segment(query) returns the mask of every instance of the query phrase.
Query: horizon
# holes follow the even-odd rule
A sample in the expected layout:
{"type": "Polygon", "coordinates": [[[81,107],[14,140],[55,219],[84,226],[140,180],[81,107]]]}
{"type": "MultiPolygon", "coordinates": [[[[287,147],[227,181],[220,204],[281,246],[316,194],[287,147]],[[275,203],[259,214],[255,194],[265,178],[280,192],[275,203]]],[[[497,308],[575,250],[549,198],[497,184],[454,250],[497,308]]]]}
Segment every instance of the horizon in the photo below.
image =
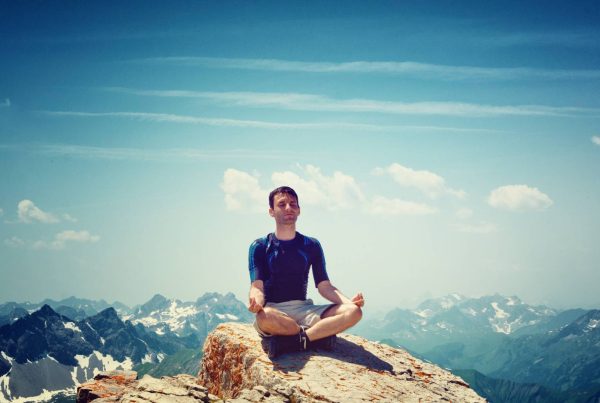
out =
{"type": "MultiPolygon", "coordinates": [[[[434,300],[439,300],[447,297],[458,296],[464,300],[476,300],[489,297],[500,297],[509,299],[513,298],[517,298],[524,304],[535,307],[544,307],[556,310],[560,313],[561,312],[573,309],[584,309],[589,310],[600,309],[596,307],[573,306],[565,307],[559,307],[541,303],[534,303],[524,300],[517,295],[504,295],[497,293],[475,296],[471,296],[454,293],[424,299],[413,306],[392,306],[366,307],[367,311],[377,315],[395,309],[414,310],[423,303],[434,300]]],[[[138,307],[147,303],[156,296],[163,296],[167,301],[176,300],[183,303],[194,302],[202,296],[215,293],[224,296],[230,293],[233,294],[236,299],[245,304],[244,300],[240,298],[232,292],[218,292],[206,291],[195,298],[187,300],[158,293],[153,294],[144,301],[130,304],[117,300],[110,301],[103,298],[98,299],[94,299],[72,295],[65,298],[58,299],[47,297],[37,301],[17,301],[13,300],[5,301],[0,301],[0,304],[12,303],[23,304],[41,304],[46,301],[59,302],[72,298],[97,302],[104,302],[109,305],[121,304],[131,309],[138,307]]]]}
{"type": "MultiPolygon", "coordinates": [[[[177,0],[168,4],[152,1],[71,3],[7,2],[1,15],[0,125],[0,299],[13,300],[62,299],[74,294],[131,304],[157,293],[191,301],[204,291],[232,293],[245,304],[249,286],[247,255],[250,242],[275,230],[266,199],[270,190],[284,184],[296,189],[302,211],[297,230],[322,242],[330,280],[349,297],[362,291],[367,311],[413,306],[433,296],[511,294],[531,304],[557,308],[600,308],[600,247],[600,76],[600,2],[511,1],[414,3],[349,1],[345,2],[215,2],[177,0]]],[[[309,298],[320,299],[309,277],[309,298]]]]}

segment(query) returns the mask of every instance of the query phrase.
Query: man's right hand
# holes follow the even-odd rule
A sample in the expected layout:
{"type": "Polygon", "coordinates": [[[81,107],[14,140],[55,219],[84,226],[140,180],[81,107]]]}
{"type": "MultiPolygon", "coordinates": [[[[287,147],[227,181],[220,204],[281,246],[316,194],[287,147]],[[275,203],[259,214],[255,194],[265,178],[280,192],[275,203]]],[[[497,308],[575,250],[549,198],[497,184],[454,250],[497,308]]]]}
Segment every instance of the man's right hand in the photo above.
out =
{"type": "Polygon", "coordinates": [[[263,310],[263,305],[257,301],[258,300],[254,297],[250,297],[249,302],[248,310],[253,313],[257,313],[263,310]]]}

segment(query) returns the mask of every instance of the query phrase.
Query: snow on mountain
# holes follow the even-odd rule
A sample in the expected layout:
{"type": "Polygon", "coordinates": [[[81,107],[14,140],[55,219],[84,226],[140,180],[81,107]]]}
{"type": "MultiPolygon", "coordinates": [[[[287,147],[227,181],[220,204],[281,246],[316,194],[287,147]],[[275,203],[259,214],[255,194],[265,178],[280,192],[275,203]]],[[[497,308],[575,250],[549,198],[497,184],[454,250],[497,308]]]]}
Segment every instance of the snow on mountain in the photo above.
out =
{"type": "Polygon", "coordinates": [[[511,335],[518,330],[546,323],[556,316],[557,312],[547,307],[528,305],[515,296],[507,297],[500,295],[485,296],[478,298],[468,298],[458,294],[451,294],[443,297],[426,300],[414,309],[393,309],[383,319],[365,320],[354,328],[356,332],[366,337],[374,339],[390,338],[415,351],[426,351],[440,344],[451,343],[470,337],[477,337],[487,335],[511,335]]]}
{"type": "Polygon", "coordinates": [[[227,321],[239,321],[248,322],[252,320],[252,315],[247,311],[246,307],[231,294],[222,295],[217,293],[207,293],[194,302],[187,302],[176,299],[168,299],[159,294],[152,297],[148,302],[133,309],[131,315],[126,318],[135,324],[142,324],[160,335],[174,333],[182,337],[192,334],[198,334],[202,340],[217,324],[227,321]]]}
{"type": "Polygon", "coordinates": [[[54,394],[71,390],[78,384],[91,378],[100,371],[119,369],[132,369],[134,365],[147,362],[159,363],[166,354],[171,354],[182,349],[197,347],[197,338],[180,338],[174,335],[160,336],[146,330],[143,326],[121,321],[113,308],[109,308],[95,315],[76,322],[55,312],[51,307],[45,305],[37,311],[23,317],[11,324],[0,327],[0,401],[46,401],[54,394]]]}
{"type": "Polygon", "coordinates": [[[81,333],[81,331],[77,325],[73,322],[63,322],[64,327],[67,329],[74,330],[72,331],[77,332],[81,333]]]}
{"type": "Polygon", "coordinates": [[[77,385],[91,378],[100,372],[118,369],[132,369],[133,364],[130,358],[122,362],[116,360],[111,356],[95,351],[88,356],[80,355],[75,355],[78,365],[73,366],[62,364],[49,354],[37,360],[19,363],[13,358],[8,356],[2,352],[2,357],[11,362],[11,370],[0,378],[0,401],[19,402],[38,402],[46,401],[58,393],[74,392],[77,385]]]}

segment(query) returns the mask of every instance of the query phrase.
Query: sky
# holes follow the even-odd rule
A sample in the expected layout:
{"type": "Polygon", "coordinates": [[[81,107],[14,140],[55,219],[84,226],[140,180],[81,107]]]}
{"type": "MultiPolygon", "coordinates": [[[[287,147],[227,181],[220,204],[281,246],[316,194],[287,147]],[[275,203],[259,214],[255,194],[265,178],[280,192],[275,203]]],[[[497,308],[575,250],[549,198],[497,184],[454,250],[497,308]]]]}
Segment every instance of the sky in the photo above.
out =
{"type": "MultiPolygon", "coordinates": [[[[295,187],[300,199],[299,232],[321,240],[331,281],[349,297],[363,291],[366,311],[415,306],[423,300],[456,292],[472,298],[497,293],[557,308],[600,308],[600,175],[600,4],[596,1],[438,1],[434,2],[364,1],[171,1],[0,2],[0,301],[38,301],[73,296],[139,305],[158,292],[171,299],[194,300],[206,292],[232,292],[244,302],[250,285],[247,264],[249,243],[275,229],[268,211],[267,193],[280,184],[295,187]]],[[[322,302],[310,280],[309,297],[322,302]]]]}

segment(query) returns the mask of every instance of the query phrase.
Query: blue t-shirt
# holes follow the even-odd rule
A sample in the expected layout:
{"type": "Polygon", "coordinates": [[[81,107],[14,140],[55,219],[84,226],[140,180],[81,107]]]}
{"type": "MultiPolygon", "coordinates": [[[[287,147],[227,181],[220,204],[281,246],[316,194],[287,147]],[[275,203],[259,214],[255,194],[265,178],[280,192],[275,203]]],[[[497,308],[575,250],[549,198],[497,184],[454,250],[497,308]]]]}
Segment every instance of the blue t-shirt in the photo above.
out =
{"type": "Polygon", "coordinates": [[[249,248],[249,269],[251,282],[262,279],[264,285],[265,301],[277,303],[293,300],[306,300],[309,270],[311,266],[316,287],[321,281],[329,280],[326,270],[324,255],[319,241],[314,238],[308,237],[297,232],[293,240],[286,241],[278,240],[273,233],[254,241],[249,248]]]}

